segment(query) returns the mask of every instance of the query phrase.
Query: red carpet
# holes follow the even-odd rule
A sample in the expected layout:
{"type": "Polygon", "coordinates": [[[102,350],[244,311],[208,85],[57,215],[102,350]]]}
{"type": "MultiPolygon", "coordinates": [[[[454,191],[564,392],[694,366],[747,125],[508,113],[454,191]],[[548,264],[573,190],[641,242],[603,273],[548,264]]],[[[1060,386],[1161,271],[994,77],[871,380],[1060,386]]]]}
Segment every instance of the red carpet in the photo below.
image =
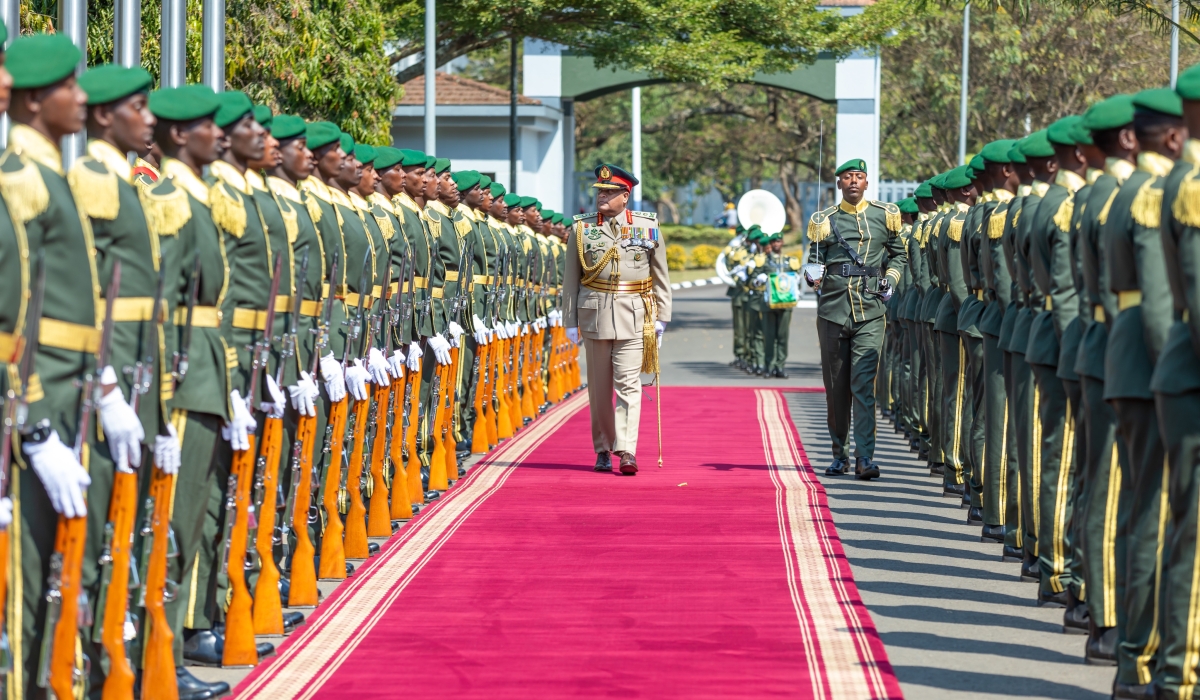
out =
{"type": "Polygon", "coordinates": [[[860,600],[827,507],[824,491],[814,476],[778,390],[663,388],[664,468],[656,468],[655,405],[643,403],[639,475],[634,478],[594,473],[586,395],[575,395],[502,446],[442,500],[400,531],[372,561],[341,587],[281,649],[237,688],[238,698],[490,698],[623,697],[672,698],[730,697],[895,698],[902,695],[872,623],[860,600]]]}

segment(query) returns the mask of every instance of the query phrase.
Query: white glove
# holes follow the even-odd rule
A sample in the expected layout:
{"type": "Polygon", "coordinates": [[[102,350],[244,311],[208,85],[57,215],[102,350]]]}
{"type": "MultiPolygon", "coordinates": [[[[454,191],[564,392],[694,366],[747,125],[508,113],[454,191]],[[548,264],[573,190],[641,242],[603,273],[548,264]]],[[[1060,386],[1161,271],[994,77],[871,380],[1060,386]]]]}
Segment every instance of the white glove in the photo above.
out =
{"type": "Polygon", "coordinates": [[[474,333],[473,334],[477,344],[484,345],[488,343],[490,339],[491,330],[486,325],[478,315],[474,315],[473,320],[474,333]]]}
{"type": "Polygon", "coordinates": [[[331,352],[320,359],[320,371],[325,384],[326,392],[331,402],[338,402],[346,396],[346,386],[342,366],[331,352]]]}
{"type": "Polygon", "coordinates": [[[439,364],[446,365],[450,363],[450,343],[438,333],[429,338],[429,347],[433,352],[436,360],[439,364]]]}
{"type": "Polygon", "coordinates": [[[288,387],[293,407],[299,414],[309,416],[316,416],[315,402],[319,394],[316,384],[310,374],[306,371],[300,371],[300,377],[296,384],[288,387]]]}
{"type": "Polygon", "coordinates": [[[661,347],[662,338],[664,333],[666,329],[666,323],[661,321],[655,321],[655,333],[658,347],[661,347]]]}
{"type": "Polygon", "coordinates": [[[762,285],[766,283],[768,278],[765,273],[759,273],[755,278],[755,284],[762,285]]]}
{"type": "Polygon", "coordinates": [[[519,335],[528,335],[532,332],[531,329],[530,324],[527,322],[520,325],[519,330],[519,335]]]}
{"type": "Polygon", "coordinates": [[[265,401],[260,404],[260,410],[270,417],[279,419],[283,418],[286,408],[286,396],[275,380],[273,376],[266,374],[266,390],[272,401],[265,401]]]}
{"type": "Polygon", "coordinates": [[[509,336],[507,330],[506,326],[506,322],[502,321],[498,321],[495,326],[493,331],[496,335],[502,339],[508,339],[509,336]]]}
{"type": "Polygon", "coordinates": [[[894,289],[889,280],[885,277],[881,281],[879,285],[879,290],[882,301],[886,302],[890,300],[894,293],[894,289]]]}
{"type": "Polygon", "coordinates": [[[406,364],[409,371],[413,373],[420,373],[421,369],[421,364],[420,360],[423,355],[418,343],[415,342],[410,344],[406,360],[406,364]]]}
{"type": "Polygon", "coordinates": [[[563,318],[561,310],[556,309],[549,312],[548,317],[550,321],[550,326],[561,326],[563,318]]]}
{"type": "Polygon", "coordinates": [[[520,330],[520,325],[514,322],[510,322],[506,321],[506,327],[508,334],[508,339],[517,338],[519,334],[520,330]]]}
{"type": "Polygon", "coordinates": [[[181,463],[181,448],[174,425],[168,423],[166,427],[169,434],[155,436],[154,453],[155,463],[164,474],[173,475],[178,473],[181,463]]]}
{"type": "Polygon", "coordinates": [[[547,320],[545,316],[540,316],[535,319],[534,324],[534,329],[543,329],[547,328],[547,320]]]}
{"type": "Polygon", "coordinates": [[[6,497],[0,499],[0,529],[8,527],[12,521],[12,502],[10,498],[6,497]]]}
{"type": "Polygon", "coordinates": [[[84,492],[91,482],[90,477],[76,458],[72,450],[62,443],[56,431],[53,431],[47,440],[36,444],[24,443],[23,447],[30,460],[31,466],[41,482],[56,512],[69,518],[86,516],[86,505],[84,499],[84,492]]]}
{"type": "Polygon", "coordinates": [[[404,378],[405,360],[405,355],[401,349],[397,348],[387,360],[389,366],[389,370],[393,378],[398,380],[404,378]]]}
{"type": "Polygon", "coordinates": [[[112,457],[117,468],[123,471],[128,471],[141,465],[141,444],[146,435],[137,414],[126,401],[120,388],[117,384],[117,377],[112,367],[108,366],[101,372],[100,383],[102,387],[112,387],[99,401],[101,425],[112,457]]]}
{"type": "Polygon", "coordinates": [[[752,257],[745,264],[745,268],[749,271],[753,271],[757,265],[752,257]]]}
{"type": "Polygon", "coordinates": [[[346,367],[345,378],[348,390],[351,396],[355,399],[360,401],[368,399],[368,393],[366,388],[366,384],[370,379],[370,373],[363,366],[361,360],[355,359],[352,364],[346,367]]]}
{"type": "Polygon", "coordinates": [[[567,338],[575,345],[579,345],[581,342],[581,338],[580,333],[578,327],[567,327],[566,332],[567,338]]]}
{"type": "Polygon", "coordinates": [[[230,394],[230,400],[233,411],[232,419],[221,428],[222,439],[229,441],[233,450],[240,451],[249,449],[249,436],[256,429],[257,424],[249,410],[246,400],[242,398],[238,390],[234,389],[230,394]]]}
{"type": "Polygon", "coordinates": [[[390,386],[389,371],[390,368],[387,360],[381,351],[377,348],[371,348],[368,354],[367,368],[371,376],[371,381],[379,386],[390,386]]]}
{"type": "Polygon", "coordinates": [[[452,344],[454,347],[458,347],[458,339],[464,334],[464,330],[458,323],[451,321],[448,326],[451,337],[452,344]]]}

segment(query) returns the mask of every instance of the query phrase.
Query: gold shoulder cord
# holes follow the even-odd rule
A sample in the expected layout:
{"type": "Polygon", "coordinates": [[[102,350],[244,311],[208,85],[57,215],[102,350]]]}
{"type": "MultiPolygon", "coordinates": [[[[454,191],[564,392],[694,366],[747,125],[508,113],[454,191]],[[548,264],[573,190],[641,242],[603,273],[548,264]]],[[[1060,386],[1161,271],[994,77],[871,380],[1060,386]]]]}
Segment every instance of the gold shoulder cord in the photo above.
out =
{"type": "Polygon", "coordinates": [[[584,255],[583,242],[582,238],[585,224],[581,221],[576,224],[576,239],[577,249],[582,271],[581,284],[585,285],[594,281],[600,274],[604,266],[610,263],[614,263],[613,281],[619,280],[619,265],[615,262],[619,255],[619,248],[615,246],[608,249],[604,255],[595,265],[589,266],[586,262],[584,255]]]}

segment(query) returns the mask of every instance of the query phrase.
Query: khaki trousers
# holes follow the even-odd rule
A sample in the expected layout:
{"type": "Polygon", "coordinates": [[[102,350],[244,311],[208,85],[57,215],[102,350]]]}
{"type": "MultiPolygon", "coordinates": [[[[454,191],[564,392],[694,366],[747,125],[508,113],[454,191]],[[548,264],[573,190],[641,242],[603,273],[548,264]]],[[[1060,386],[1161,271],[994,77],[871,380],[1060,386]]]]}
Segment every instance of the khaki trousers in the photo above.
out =
{"type": "Polygon", "coordinates": [[[584,339],[586,358],[589,401],[594,452],[599,453],[610,451],[636,453],[642,394],[640,371],[642,363],[643,339],[639,337],[631,340],[614,340],[584,339]],[[612,399],[614,388],[617,396],[615,410],[612,399]]]}

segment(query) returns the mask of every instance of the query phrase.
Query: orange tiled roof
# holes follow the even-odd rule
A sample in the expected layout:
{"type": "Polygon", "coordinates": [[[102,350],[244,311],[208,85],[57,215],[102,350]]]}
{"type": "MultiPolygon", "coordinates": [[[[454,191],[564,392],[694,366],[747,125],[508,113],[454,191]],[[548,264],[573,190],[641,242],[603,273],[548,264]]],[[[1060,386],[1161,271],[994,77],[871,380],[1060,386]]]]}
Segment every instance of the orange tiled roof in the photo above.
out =
{"type": "MultiPolygon", "coordinates": [[[[436,85],[437,105],[473,105],[510,104],[510,92],[482,82],[443,72],[436,72],[436,85]]],[[[424,101],[424,76],[422,75],[404,84],[405,92],[400,105],[422,105],[424,101]]],[[[540,101],[518,94],[518,104],[539,105],[540,101]]]]}

